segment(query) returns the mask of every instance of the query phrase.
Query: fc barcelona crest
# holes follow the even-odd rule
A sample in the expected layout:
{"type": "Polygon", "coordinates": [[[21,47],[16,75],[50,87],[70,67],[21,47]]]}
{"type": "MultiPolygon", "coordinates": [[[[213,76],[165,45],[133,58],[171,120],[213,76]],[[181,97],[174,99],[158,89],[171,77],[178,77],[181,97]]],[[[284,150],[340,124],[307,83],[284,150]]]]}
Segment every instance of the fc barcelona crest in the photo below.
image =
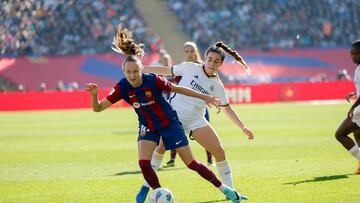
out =
{"type": "Polygon", "coordinates": [[[152,96],[152,92],[150,91],[145,91],[146,98],[147,97],[151,97],[152,96]]]}
{"type": "Polygon", "coordinates": [[[149,130],[146,126],[142,125],[141,124],[139,131],[140,136],[144,137],[145,136],[148,131],[149,133],[149,130]]]}

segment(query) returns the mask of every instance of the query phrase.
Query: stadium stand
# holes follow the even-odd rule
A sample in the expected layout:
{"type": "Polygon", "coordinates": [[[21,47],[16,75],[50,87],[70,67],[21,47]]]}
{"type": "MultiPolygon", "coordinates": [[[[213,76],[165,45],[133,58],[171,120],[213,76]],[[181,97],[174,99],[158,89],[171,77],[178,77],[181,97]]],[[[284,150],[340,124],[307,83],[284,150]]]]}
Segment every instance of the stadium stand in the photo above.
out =
{"type": "Polygon", "coordinates": [[[238,0],[226,1],[198,0],[168,0],[168,6],[181,20],[183,29],[194,42],[198,43],[199,47],[203,50],[207,47],[209,43],[221,39],[237,50],[244,49],[251,49],[270,50],[274,48],[317,47],[323,47],[327,48],[331,47],[348,46],[350,42],[354,40],[360,36],[360,30],[357,28],[360,23],[360,1],[356,0],[328,0],[324,1],[302,0],[273,0],[251,1],[238,0]]]}
{"type": "MultiPolygon", "coordinates": [[[[39,83],[44,82],[48,90],[57,90],[57,84],[61,79],[66,85],[75,80],[81,88],[86,82],[95,81],[105,87],[109,87],[122,76],[120,66],[122,57],[116,54],[111,54],[110,46],[117,24],[121,23],[133,31],[136,40],[145,43],[147,57],[142,61],[146,64],[158,59],[157,51],[164,46],[161,36],[168,35],[182,35],[185,31],[191,40],[197,42],[202,51],[217,40],[222,40],[231,47],[238,50],[253,70],[253,75],[249,76],[228,58],[221,69],[224,83],[258,83],[336,80],[339,70],[348,69],[351,78],[353,64],[349,56],[347,45],[360,35],[360,30],[356,28],[360,20],[360,0],[336,0],[322,1],[300,0],[292,1],[282,0],[246,1],[242,0],[222,1],[198,0],[169,0],[159,2],[162,4],[167,3],[170,12],[156,12],[165,14],[169,17],[160,17],[174,27],[180,27],[184,29],[168,29],[164,31],[155,27],[148,27],[151,19],[155,19],[154,24],[164,27],[164,23],[158,23],[159,15],[151,16],[153,12],[143,12],[148,6],[140,1],[124,0],[67,1],[63,0],[31,0],[17,1],[5,0],[0,3],[0,15],[2,16],[0,26],[0,72],[2,89],[15,90],[21,85],[27,90],[38,90],[39,83]],[[168,13],[179,17],[170,18],[168,13]],[[146,8],[140,9],[135,6],[140,5],[146,8]]],[[[171,37],[170,44],[182,44],[181,40],[174,41],[171,37]]],[[[175,45],[178,49],[177,54],[182,55],[182,46],[175,45]]]]}
{"type": "Polygon", "coordinates": [[[146,22],[136,9],[132,0],[124,0],[120,1],[112,0],[107,1],[97,0],[93,1],[55,0],[32,0],[18,1],[6,0],[1,2],[0,13],[2,23],[0,25],[0,54],[3,56],[24,56],[65,55],[104,53],[112,51],[109,48],[117,25],[121,23],[133,31],[136,40],[145,43],[148,52],[156,51],[158,43],[161,43],[158,37],[147,36],[146,31],[146,22]]]}

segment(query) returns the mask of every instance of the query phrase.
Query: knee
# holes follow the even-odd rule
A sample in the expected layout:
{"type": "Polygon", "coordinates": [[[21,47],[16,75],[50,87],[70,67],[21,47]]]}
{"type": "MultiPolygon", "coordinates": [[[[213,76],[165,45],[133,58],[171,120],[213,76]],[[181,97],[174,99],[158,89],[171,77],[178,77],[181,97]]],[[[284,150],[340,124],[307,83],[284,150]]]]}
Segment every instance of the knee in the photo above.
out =
{"type": "Polygon", "coordinates": [[[345,136],[343,132],[341,131],[343,130],[337,129],[337,131],[335,133],[335,138],[340,142],[343,138],[345,136]]]}
{"type": "Polygon", "coordinates": [[[163,144],[159,144],[156,148],[156,150],[155,151],[160,154],[164,154],[166,150],[165,151],[165,146],[163,144]]]}
{"type": "Polygon", "coordinates": [[[223,146],[219,145],[221,146],[216,147],[213,153],[212,154],[216,157],[224,157],[225,155],[225,148],[224,150],[223,146]]]}

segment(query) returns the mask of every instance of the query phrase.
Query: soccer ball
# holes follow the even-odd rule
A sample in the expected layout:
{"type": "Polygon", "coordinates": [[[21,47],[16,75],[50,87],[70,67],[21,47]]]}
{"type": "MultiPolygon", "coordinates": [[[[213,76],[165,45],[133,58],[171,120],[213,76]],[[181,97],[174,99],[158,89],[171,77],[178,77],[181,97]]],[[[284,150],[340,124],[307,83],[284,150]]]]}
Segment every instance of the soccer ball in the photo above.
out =
{"type": "Polygon", "coordinates": [[[172,193],[169,189],[165,188],[158,188],[154,190],[153,190],[151,194],[150,195],[149,199],[149,203],[172,203],[174,202],[174,198],[172,193]]]}

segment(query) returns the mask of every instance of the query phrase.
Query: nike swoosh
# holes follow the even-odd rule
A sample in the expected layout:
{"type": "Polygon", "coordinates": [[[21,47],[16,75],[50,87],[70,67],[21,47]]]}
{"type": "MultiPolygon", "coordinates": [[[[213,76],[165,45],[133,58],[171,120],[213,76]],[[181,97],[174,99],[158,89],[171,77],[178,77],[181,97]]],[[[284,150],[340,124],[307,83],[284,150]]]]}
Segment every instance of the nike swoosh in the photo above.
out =
{"type": "Polygon", "coordinates": [[[177,145],[181,143],[183,141],[181,140],[175,143],[177,145]]]}
{"type": "Polygon", "coordinates": [[[135,97],[135,95],[130,95],[129,98],[131,98],[135,97]]]}

